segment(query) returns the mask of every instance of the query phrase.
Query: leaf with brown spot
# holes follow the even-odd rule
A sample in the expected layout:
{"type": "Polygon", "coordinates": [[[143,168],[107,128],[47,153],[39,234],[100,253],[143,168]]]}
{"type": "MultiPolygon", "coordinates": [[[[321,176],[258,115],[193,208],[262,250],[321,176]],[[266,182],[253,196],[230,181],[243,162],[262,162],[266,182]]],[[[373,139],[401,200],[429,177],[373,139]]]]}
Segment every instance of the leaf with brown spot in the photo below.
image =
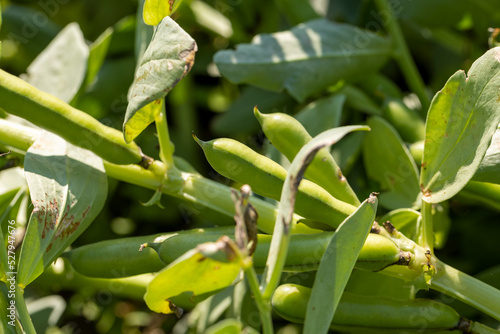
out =
{"type": "Polygon", "coordinates": [[[104,204],[107,194],[107,179],[104,169],[102,159],[91,152],[67,143],[63,139],[48,132],[44,132],[28,150],[25,160],[25,174],[34,208],[30,218],[21,251],[18,272],[18,282],[23,288],[41,274],[45,268],[53,262],[90,224],[101,210],[104,204]]]}
{"type": "Polygon", "coordinates": [[[130,143],[152,122],[161,110],[161,101],[190,70],[194,63],[197,46],[193,38],[188,34],[174,21],[170,17],[166,17],[159,24],[154,34],[151,42],[144,54],[136,73],[129,97],[129,102],[126,112],[123,128],[125,140],[130,143]]]}

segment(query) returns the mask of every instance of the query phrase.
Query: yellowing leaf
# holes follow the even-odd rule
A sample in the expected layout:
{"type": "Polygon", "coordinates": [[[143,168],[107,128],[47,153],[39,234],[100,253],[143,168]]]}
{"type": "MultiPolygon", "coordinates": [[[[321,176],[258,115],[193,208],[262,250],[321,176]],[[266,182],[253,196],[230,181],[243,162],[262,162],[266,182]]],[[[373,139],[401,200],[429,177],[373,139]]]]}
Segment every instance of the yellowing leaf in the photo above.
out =
{"type": "Polygon", "coordinates": [[[177,313],[180,308],[190,308],[214,293],[231,285],[239,273],[241,266],[239,257],[235,253],[236,245],[228,237],[223,237],[214,243],[205,243],[187,252],[159,273],[149,284],[144,298],[149,308],[157,313],[177,313]]]}
{"type": "Polygon", "coordinates": [[[165,17],[171,15],[178,7],[183,0],[146,0],[145,5],[144,3],[143,18],[145,23],[153,26],[158,25],[161,20],[165,17]]]}

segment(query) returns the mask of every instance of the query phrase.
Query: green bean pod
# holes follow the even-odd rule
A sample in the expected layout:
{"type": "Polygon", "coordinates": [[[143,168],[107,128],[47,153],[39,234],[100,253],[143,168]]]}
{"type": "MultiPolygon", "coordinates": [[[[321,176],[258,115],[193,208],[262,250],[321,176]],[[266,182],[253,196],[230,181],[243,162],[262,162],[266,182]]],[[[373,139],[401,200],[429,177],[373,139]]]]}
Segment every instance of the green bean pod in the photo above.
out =
{"type": "Polygon", "coordinates": [[[41,91],[19,78],[4,71],[0,70],[0,110],[23,118],[41,127],[58,135],[73,144],[90,150],[109,162],[117,164],[140,164],[147,167],[151,159],[144,155],[135,143],[126,144],[121,132],[115,129],[106,126],[84,112],[74,108],[68,104],[49,94],[41,91]]]}
{"type": "MultiPolygon", "coordinates": [[[[468,330],[470,323],[466,320],[462,319],[454,309],[437,301],[426,299],[400,300],[381,296],[365,296],[344,292],[332,321],[331,329],[338,330],[369,330],[374,333],[389,332],[395,330],[409,332],[433,332],[451,330],[468,330]]],[[[272,298],[272,305],[277,314],[287,320],[298,323],[303,323],[311,293],[311,288],[293,284],[284,284],[277,288],[272,298]]]]}
{"type": "Polygon", "coordinates": [[[229,233],[234,233],[234,227],[220,227],[222,228],[201,229],[177,232],[125,238],[104,241],[82,246],[66,252],[61,255],[64,258],[68,259],[75,271],[85,276],[99,278],[119,278],[132,276],[147,273],[156,272],[166,267],[153,249],[147,248],[140,250],[142,245],[146,243],[160,242],[173,236],[185,234],[191,235],[204,234],[215,234],[216,239],[222,235],[229,233]]]}
{"type": "MultiPolygon", "coordinates": [[[[316,234],[293,234],[291,237],[291,242],[285,264],[285,271],[308,271],[317,269],[323,255],[333,235],[333,231],[316,234]]],[[[379,271],[391,265],[406,265],[409,261],[410,254],[405,252],[401,252],[392,240],[383,236],[370,233],[358,257],[356,264],[356,268],[373,271],[379,271]]],[[[167,265],[174,261],[187,251],[194,248],[199,244],[207,242],[215,242],[221,235],[208,233],[210,229],[206,229],[204,233],[184,233],[172,236],[159,243],[152,243],[146,244],[146,247],[151,247],[156,250],[161,260],[167,265]]],[[[272,236],[259,234],[258,237],[257,247],[253,256],[254,267],[259,271],[263,270],[265,266],[272,236]]],[[[228,236],[234,239],[233,235],[228,236]]]]}
{"type": "MultiPolygon", "coordinates": [[[[270,159],[257,153],[242,143],[228,138],[221,138],[206,142],[202,141],[195,137],[195,139],[201,147],[210,165],[220,174],[234,181],[250,185],[253,191],[257,194],[277,200],[280,199],[282,188],[287,175],[286,170],[277,163],[270,159]]],[[[298,214],[310,219],[320,221],[331,226],[336,227],[348,216],[356,210],[355,206],[341,201],[333,197],[325,190],[311,181],[303,180],[300,184],[296,199],[295,210],[298,214]]]]}
{"type": "MultiPolygon", "coordinates": [[[[275,147],[291,161],[293,160],[302,147],[308,143],[312,138],[302,124],[292,116],[282,113],[263,114],[255,107],[254,112],[260,124],[265,135],[275,147]]],[[[331,155],[324,147],[315,156],[305,172],[305,177],[319,185],[329,192],[332,196],[340,200],[356,206],[360,204],[359,200],[331,155]]]]}

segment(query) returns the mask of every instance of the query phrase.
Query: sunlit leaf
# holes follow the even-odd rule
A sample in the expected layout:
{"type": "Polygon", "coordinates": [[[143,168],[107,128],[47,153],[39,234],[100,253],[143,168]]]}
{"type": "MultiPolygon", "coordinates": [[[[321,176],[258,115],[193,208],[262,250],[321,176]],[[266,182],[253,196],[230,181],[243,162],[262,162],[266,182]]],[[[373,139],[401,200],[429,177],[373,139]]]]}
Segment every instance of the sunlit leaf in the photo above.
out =
{"type": "Polygon", "coordinates": [[[368,199],[363,202],[360,207],[339,226],[332,238],[328,247],[323,256],[318,269],[307,308],[304,326],[304,333],[327,333],[334,314],[350,275],[353,269],[360,251],[369,233],[375,217],[378,202],[376,197],[371,195],[368,199]]]}
{"type": "Polygon", "coordinates": [[[215,55],[214,60],[223,76],[235,83],[247,83],[272,91],[281,91],[285,89],[299,101],[305,100],[308,96],[340,81],[356,81],[377,70],[384,65],[391,53],[392,47],[389,40],[373,33],[349,25],[335,23],[322,19],[318,19],[296,26],[290,30],[271,34],[262,34],[255,37],[251,44],[240,44],[235,51],[229,50],[222,50],[215,55]],[[363,39],[362,43],[358,42],[363,39]]]}
{"type": "Polygon", "coordinates": [[[425,142],[420,181],[424,200],[431,203],[439,203],[452,197],[462,189],[476,172],[490,144],[492,138],[500,121],[500,96],[498,88],[500,84],[500,46],[489,51],[474,62],[466,77],[465,71],[459,71],[452,75],[442,90],[435,95],[427,116],[425,142]]]}
{"type": "Polygon", "coordinates": [[[44,269],[62,253],[91,223],[103,207],[107,193],[107,179],[101,159],[91,152],[72,145],[60,138],[48,132],[44,132],[34,143],[27,152],[24,167],[33,205],[33,209],[24,239],[21,251],[18,269],[18,284],[23,288],[42,273],[44,269]]]}
{"type": "Polygon", "coordinates": [[[277,216],[264,273],[264,281],[262,285],[267,292],[269,286],[277,285],[275,272],[282,272],[287,254],[290,240],[290,224],[292,220],[299,185],[304,176],[305,171],[307,167],[311,162],[316,153],[324,147],[332,145],[337,142],[349,133],[356,131],[366,131],[370,129],[366,126],[345,126],[328,130],[323,132],[314,138],[304,146],[299,151],[292,162],[283,186],[278,209],[278,216],[277,216]]]}
{"type": "Polygon", "coordinates": [[[363,156],[366,170],[369,177],[378,182],[381,188],[373,190],[381,191],[380,198],[380,205],[390,209],[414,207],[418,204],[417,198],[420,192],[417,167],[409,151],[406,147],[395,129],[386,121],[380,117],[374,116],[367,123],[372,130],[366,134],[363,143],[363,156]]]}
{"type": "Polygon", "coordinates": [[[146,0],[144,5],[143,14],[143,19],[146,24],[154,26],[159,24],[161,20],[167,16],[171,15],[178,7],[183,0],[146,0]]]}
{"type": "Polygon", "coordinates": [[[77,23],[71,23],[66,26],[35,60],[30,65],[27,70],[27,74],[23,76],[23,79],[42,91],[49,93],[66,102],[71,101],[79,89],[85,78],[89,53],[89,48],[86,43],[82,31],[77,23]]]}
{"type": "Polygon", "coordinates": [[[134,82],[131,88],[124,124],[124,136],[126,141],[130,142],[142,132],[155,118],[159,111],[158,100],[164,97],[190,70],[194,63],[194,59],[197,48],[195,41],[174,21],[170,17],[166,17],[158,26],[149,45],[142,58],[135,76],[134,82]]]}
{"type": "Polygon", "coordinates": [[[151,310],[160,313],[167,313],[182,312],[180,308],[193,305],[214,293],[231,285],[239,273],[241,266],[239,257],[235,253],[236,245],[226,237],[214,243],[205,243],[187,252],[159,273],[148,286],[144,299],[151,310]]]}

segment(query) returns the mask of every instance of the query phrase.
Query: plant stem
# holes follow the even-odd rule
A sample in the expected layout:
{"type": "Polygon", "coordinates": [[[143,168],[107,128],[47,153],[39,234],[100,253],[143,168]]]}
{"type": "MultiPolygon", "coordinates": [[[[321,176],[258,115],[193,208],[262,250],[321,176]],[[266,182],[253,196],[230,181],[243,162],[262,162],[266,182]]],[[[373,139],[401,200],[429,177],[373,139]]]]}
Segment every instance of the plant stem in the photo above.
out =
{"type": "Polygon", "coordinates": [[[432,204],[427,202],[422,199],[421,210],[421,218],[418,225],[418,244],[431,252],[431,254],[433,253],[434,239],[433,229],[432,210],[432,204]]]}
{"type": "Polygon", "coordinates": [[[262,294],[265,299],[270,300],[274,291],[279,283],[286,259],[290,242],[290,233],[285,230],[284,224],[278,215],[277,222],[274,228],[273,237],[271,241],[270,250],[264,274],[264,279],[260,287],[262,294]],[[275,235],[282,236],[276,239],[275,235]],[[273,249],[279,251],[275,252],[272,252],[273,249]],[[275,246],[276,243],[279,246],[275,246]]]}
{"type": "Polygon", "coordinates": [[[264,299],[259,288],[259,284],[257,276],[255,269],[253,265],[252,265],[244,269],[244,272],[252,292],[255,300],[255,302],[259,311],[262,323],[262,329],[264,334],[273,334],[274,333],[271,314],[271,307],[269,299],[264,299]]]}
{"type": "Polygon", "coordinates": [[[392,9],[386,0],[375,0],[375,3],[379,11],[384,13],[387,17],[386,21],[382,23],[385,24],[395,44],[396,48],[394,56],[398,64],[402,71],[406,81],[411,90],[418,96],[422,105],[422,111],[425,116],[430,104],[430,100],[426,92],[424,83],[414,62],[405,40],[403,34],[392,9]]]}
{"type": "Polygon", "coordinates": [[[166,116],[165,103],[163,99],[161,99],[161,110],[155,118],[155,120],[158,136],[160,148],[160,158],[166,165],[167,170],[174,166],[173,159],[173,146],[170,139],[167,120],[166,116]]]}
{"type": "Polygon", "coordinates": [[[19,315],[19,319],[23,327],[24,332],[28,334],[37,334],[33,324],[26,305],[24,298],[24,292],[22,288],[17,285],[16,286],[15,299],[16,303],[16,307],[19,315]]]}
{"type": "Polygon", "coordinates": [[[36,139],[41,132],[33,128],[32,131],[26,131],[27,127],[19,124],[8,121],[4,119],[0,118],[0,125],[2,142],[6,143],[14,149],[23,153],[27,151],[27,150],[36,139]]]}
{"type": "Polygon", "coordinates": [[[489,285],[454,268],[438,260],[436,266],[438,271],[431,281],[431,288],[451,296],[476,308],[500,321],[500,291],[489,285]]]}
{"type": "Polygon", "coordinates": [[[470,329],[470,332],[474,334],[500,334],[500,331],[494,329],[486,326],[480,323],[476,322],[472,322],[472,325],[470,329]]]}

